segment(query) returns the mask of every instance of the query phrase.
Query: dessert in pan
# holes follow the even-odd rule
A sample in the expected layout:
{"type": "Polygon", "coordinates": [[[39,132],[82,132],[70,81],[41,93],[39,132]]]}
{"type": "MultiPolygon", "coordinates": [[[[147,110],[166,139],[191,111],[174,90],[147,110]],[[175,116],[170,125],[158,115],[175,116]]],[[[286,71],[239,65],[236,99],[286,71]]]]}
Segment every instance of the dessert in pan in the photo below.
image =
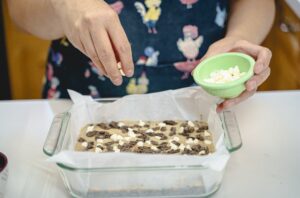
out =
{"type": "Polygon", "coordinates": [[[79,137],[75,146],[75,151],[87,151],[99,153],[106,152],[125,152],[161,154],[175,154],[198,155],[206,155],[215,151],[211,134],[208,130],[208,123],[201,121],[169,120],[161,121],[143,121],[124,121],[105,123],[89,124],[82,128],[80,132],[79,137]]]}

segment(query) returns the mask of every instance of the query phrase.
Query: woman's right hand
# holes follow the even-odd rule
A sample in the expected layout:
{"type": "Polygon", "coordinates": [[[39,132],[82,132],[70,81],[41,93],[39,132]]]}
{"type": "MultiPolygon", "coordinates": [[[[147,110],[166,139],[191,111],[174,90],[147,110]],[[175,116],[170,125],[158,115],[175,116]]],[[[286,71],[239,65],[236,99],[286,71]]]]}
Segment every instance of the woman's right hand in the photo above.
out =
{"type": "Polygon", "coordinates": [[[62,28],[63,28],[65,35],[72,44],[83,53],[91,59],[93,63],[97,66],[101,73],[110,78],[115,85],[122,85],[122,76],[118,68],[117,63],[120,62],[122,66],[122,69],[127,77],[131,77],[134,72],[134,66],[132,56],[131,47],[124,30],[120,22],[118,15],[105,1],[99,0],[51,0],[51,3],[55,12],[60,20],[62,28]]]}

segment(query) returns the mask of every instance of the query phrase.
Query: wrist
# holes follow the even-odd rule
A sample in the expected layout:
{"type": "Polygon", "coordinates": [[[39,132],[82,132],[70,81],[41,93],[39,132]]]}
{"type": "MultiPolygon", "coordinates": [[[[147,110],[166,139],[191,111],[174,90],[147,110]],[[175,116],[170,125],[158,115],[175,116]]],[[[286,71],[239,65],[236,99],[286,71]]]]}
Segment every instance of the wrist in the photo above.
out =
{"type": "Polygon", "coordinates": [[[245,35],[239,32],[229,31],[231,32],[227,32],[225,36],[225,38],[229,38],[237,41],[240,40],[247,40],[245,36],[243,36],[245,35]]]}
{"type": "Polygon", "coordinates": [[[60,33],[60,37],[66,36],[65,35],[65,33],[63,29],[62,20],[63,18],[62,14],[65,7],[66,2],[63,0],[47,0],[49,5],[51,8],[53,15],[53,17],[56,22],[56,28],[60,33]]]}

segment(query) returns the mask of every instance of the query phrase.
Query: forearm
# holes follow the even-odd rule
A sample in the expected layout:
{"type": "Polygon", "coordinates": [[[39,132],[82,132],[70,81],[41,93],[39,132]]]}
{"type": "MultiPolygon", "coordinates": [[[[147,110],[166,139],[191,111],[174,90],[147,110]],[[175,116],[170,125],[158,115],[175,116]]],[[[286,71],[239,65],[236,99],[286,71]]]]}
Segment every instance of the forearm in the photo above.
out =
{"type": "Polygon", "coordinates": [[[270,30],[272,26],[274,20],[275,12],[275,4],[274,0],[231,0],[231,10],[230,12],[226,36],[232,36],[241,38],[256,44],[260,44],[264,39],[270,30]]]}
{"type": "Polygon", "coordinates": [[[51,4],[50,0],[8,0],[8,5],[10,14],[15,23],[22,29],[32,34],[44,39],[50,39],[50,40],[59,38],[64,36],[63,30],[51,4]]]}

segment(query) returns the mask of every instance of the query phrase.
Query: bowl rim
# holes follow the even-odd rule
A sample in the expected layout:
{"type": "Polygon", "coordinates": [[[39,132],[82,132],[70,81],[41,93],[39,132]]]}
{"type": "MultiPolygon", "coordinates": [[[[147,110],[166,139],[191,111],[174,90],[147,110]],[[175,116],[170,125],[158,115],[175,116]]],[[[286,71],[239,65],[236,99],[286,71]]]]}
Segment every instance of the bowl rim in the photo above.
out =
{"type": "Polygon", "coordinates": [[[255,64],[255,60],[250,56],[246,54],[238,52],[228,52],[226,53],[222,53],[208,58],[198,64],[194,70],[193,74],[192,75],[196,83],[205,88],[216,89],[224,89],[233,87],[241,84],[247,81],[254,74],[253,69],[255,64]],[[203,81],[205,80],[198,77],[196,77],[199,73],[204,64],[215,59],[220,58],[226,57],[227,56],[238,56],[243,58],[249,62],[250,64],[250,68],[246,73],[245,75],[236,80],[229,82],[220,84],[214,83],[210,83],[203,81]]]}

